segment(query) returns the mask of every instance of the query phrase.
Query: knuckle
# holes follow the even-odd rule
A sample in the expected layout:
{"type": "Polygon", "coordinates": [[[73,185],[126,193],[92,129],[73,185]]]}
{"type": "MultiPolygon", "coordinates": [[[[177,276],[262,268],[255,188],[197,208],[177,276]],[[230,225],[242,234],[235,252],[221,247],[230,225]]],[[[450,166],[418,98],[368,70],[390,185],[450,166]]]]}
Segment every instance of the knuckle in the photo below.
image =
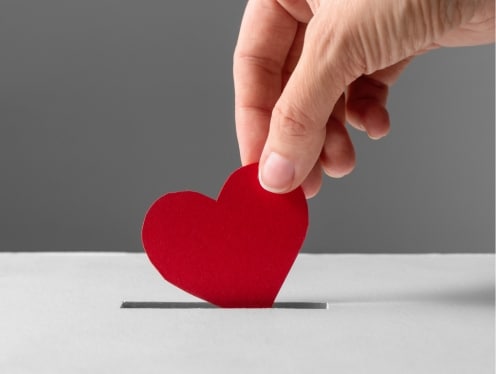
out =
{"type": "Polygon", "coordinates": [[[443,0],[439,2],[437,12],[438,15],[436,20],[440,27],[438,31],[440,34],[460,24],[464,17],[464,13],[473,13],[470,10],[470,4],[473,4],[473,2],[469,2],[457,0],[443,0]]]}
{"type": "MultiPolygon", "coordinates": [[[[360,31],[364,26],[359,22],[352,19],[345,23],[333,18],[331,22],[326,18],[322,16],[316,16],[308,26],[307,31],[308,36],[305,41],[310,47],[307,50],[318,70],[315,73],[323,79],[328,79],[338,80],[339,84],[344,86],[348,84],[364,73],[370,70],[367,59],[368,50],[360,36],[360,31]],[[339,74],[335,73],[339,70],[339,74]]],[[[340,8],[338,13],[343,12],[340,8]]]]}
{"type": "Polygon", "coordinates": [[[289,139],[300,138],[307,138],[314,130],[317,127],[314,121],[300,110],[293,108],[287,110],[283,110],[277,106],[274,109],[273,115],[276,119],[276,123],[279,133],[284,137],[289,139]]]}
{"type": "Polygon", "coordinates": [[[278,76],[279,73],[282,67],[281,63],[275,59],[270,57],[253,55],[236,51],[234,57],[233,69],[235,73],[242,68],[249,69],[263,73],[269,76],[278,76]]]}

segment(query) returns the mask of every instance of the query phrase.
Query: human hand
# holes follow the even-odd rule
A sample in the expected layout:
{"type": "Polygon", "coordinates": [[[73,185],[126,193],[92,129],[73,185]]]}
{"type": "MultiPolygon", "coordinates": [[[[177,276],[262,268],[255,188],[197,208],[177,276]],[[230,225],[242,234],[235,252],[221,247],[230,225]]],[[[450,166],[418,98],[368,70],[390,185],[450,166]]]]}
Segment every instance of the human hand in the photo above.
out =
{"type": "Polygon", "coordinates": [[[445,46],[466,46],[494,42],[494,22],[495,6],[493,0],[284,0],[249,0],[245,11],[234,56],[234,71],[236,126],[241,158],[243,165],[260,162],[260,184],[270,191],[280,193],[288,192],[301,185],[307,197],[315,196],[321,185],[322,171],[332,177],[341,177],[351,172],[355,163],[355,154],[345,123],[366,132],[371,139],[379,139],[388,133],[390,125],[386,104],[389,88],[414,56],[434,48],[445,46]]]}

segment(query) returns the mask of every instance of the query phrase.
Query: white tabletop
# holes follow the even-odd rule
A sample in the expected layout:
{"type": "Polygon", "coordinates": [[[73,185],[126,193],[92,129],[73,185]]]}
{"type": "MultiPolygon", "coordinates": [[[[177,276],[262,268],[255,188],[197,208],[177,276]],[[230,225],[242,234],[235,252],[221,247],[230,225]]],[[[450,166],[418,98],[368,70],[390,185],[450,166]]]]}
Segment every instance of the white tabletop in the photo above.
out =
{"type": "Polygon", "coordinates": [[[16,254],[3,252],[0,256],[0,373],[327,373],[395,373],[452,374],[461,373],[494,374],[494,255],[299,255],[276,301],[330,302],[329,310],[254,309],[120,309],[121,301],[199,301],[165,282],[143,254],[75,253],[16,254]]]}

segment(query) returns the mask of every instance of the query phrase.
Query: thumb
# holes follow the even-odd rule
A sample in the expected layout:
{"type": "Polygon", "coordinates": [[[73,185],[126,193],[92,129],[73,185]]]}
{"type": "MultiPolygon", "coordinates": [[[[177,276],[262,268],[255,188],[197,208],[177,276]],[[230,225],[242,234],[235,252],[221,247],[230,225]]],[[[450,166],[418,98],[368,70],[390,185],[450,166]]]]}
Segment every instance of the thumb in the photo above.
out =
{"type": "Polygon", "coordinates": [[[324,65],[325,59],[319,56],[320,44],[319,38],[312,38],[307,29],[304,46],[300,59],[273,110],[268,137],[260,159],[259,172],[260,183],[268,191],[279,193],[289,192],[301,185],[313,168],[318,160],[323,147],[326,135],[326,124],[335,104],[345,89],[344,76],[339,79],[329,76],[338,74],[328,72],[334,71],[341,75],[339,69],[333,69],[324,65]]]}

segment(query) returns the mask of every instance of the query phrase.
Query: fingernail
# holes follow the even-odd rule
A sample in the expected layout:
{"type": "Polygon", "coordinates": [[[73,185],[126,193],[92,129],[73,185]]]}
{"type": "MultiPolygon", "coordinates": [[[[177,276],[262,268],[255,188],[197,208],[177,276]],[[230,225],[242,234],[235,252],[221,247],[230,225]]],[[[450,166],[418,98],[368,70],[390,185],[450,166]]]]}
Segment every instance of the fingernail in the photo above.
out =
{"type": "Polygon", "coordinates": [[[375,134],[375,133],[373,134],[369,133],[367,134],[370,139],[374,140],[378,140],[386,136],[384,135],[386,134],[375,134]]]}
{"type": "Polygon", "coordinates": [[[294,179],[295,169],[293,163],[289,160],[275,152],[271,152],[266,160],[260,175],[260,182],[263,188],[269,191],[278,193],[283,192],[290,188],[294,179]]]}
{"type": "Polygon", "coordinates": [[[368,134],[369,138],[373,140],[378,140],[382,138],[382,136],[375,136],[377,135],[371,136],[373,135],[368,134]]]}

